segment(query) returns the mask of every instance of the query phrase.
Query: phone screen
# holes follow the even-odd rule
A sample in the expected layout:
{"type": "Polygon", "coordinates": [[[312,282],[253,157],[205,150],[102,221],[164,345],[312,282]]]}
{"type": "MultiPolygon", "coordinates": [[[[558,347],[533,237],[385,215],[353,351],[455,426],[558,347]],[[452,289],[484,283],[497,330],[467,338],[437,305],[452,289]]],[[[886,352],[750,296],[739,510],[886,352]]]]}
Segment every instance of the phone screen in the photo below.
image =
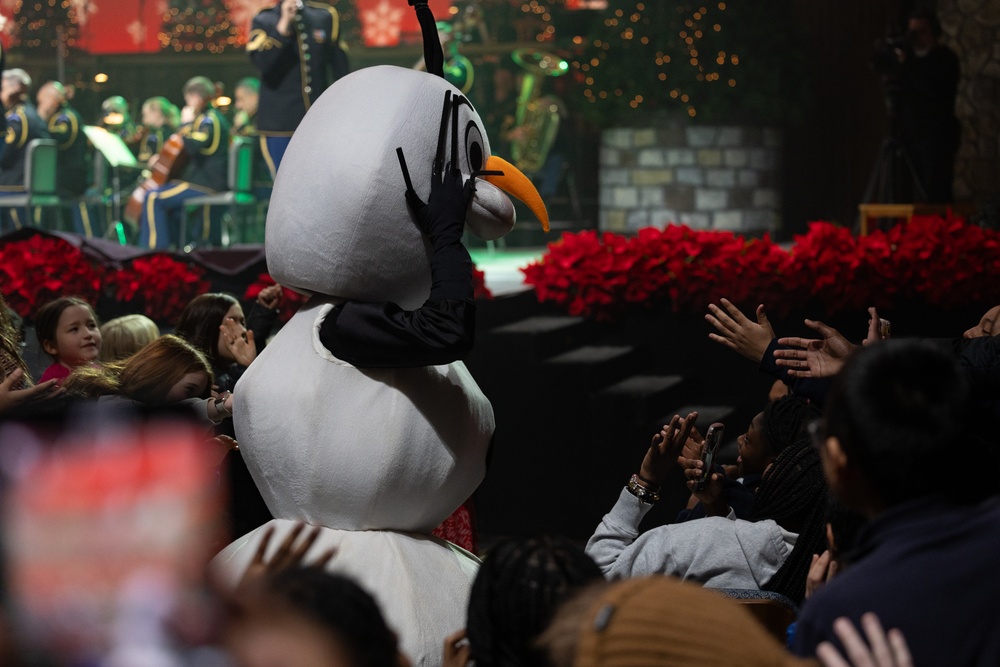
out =
{"type": "Polygon", "coordinates": [[[725,426],[721,423],[717,422],[710,425],[705,437],[704,447],[702,451],[702,460],[704,464],[702,476],[698,483],[698,489],[702,488],[709,479],[713,465],[714,465],[718,448],[723,436],[725,426]]]}

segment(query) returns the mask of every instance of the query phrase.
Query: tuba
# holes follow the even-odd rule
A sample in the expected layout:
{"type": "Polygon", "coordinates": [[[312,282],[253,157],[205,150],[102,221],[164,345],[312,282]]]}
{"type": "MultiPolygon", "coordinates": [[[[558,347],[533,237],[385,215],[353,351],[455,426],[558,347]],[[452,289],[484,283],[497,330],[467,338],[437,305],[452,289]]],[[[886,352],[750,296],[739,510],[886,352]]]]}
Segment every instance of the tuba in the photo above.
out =
{"type": "Polygon", "coordinates": [[[526,174],[537,173],[543,166],[556,138],[561,116],[565,114],[563,103],[553,95],[541,95],[541,89],[546,77],[558,77],[568,72],[568,63],[556,55],[539,50],[525,48],[515,51],[512,56],[514,61],[526,71],[523,80],[516,110],[514,138],[511,142],[511,158],[516,167],[526,174]]]}

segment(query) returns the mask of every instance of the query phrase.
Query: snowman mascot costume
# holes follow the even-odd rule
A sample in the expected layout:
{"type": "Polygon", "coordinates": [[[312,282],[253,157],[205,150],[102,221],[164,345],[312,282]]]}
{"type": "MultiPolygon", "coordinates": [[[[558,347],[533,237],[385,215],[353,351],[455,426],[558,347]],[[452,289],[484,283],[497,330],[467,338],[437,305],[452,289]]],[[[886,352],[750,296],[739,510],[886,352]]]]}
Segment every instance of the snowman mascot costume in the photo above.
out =
{"type": "Polygon", "coordinates": [[[473,492],[485,475],[485,460],[494,427],[492,407],[460,360],[471,348],[475,334],[471,258],[460,240],[465,226],[484,239],[498,238],[513,229],[514,209],[505,191],[521,199],[548,225],[543,203],[530,182],[510,164],[492,155],[480,117],[467,99],[441,76],[442,56],[427,4],[412,0],[423,30],[428,73],[387,66],[370,67],[341,78],[312,106],[290,142],[273,190],[267,222],[266,253],[270,273],[281,284],[312,295],[242,376],[235,389],[235,433],[249,469],[275,520],[233,542],[216,557],[214,567],[234,584],[249,564],[268,529],[275,531],[269,549],[275,550],[298,520],[322,528],[306,559],[337,547],[327,569],[353,577],[374,595],[405,652],[417,666],[440,664],[444,637],[464,625],[468,594],[479,563],[472,555],[429,534],[473,492]]]}

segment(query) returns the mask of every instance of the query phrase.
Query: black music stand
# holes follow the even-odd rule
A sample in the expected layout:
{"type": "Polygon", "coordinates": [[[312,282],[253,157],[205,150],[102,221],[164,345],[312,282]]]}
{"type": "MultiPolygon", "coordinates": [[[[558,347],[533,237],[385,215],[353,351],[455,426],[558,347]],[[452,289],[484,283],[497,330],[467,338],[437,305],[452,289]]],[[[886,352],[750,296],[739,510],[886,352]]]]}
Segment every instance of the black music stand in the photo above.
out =
{"type": "Polygon", "coordinates": [[[114,230],[114,236],[122,246],[126,244],[126,237],[122,220],[121,182],[120,171],[121,167],[139,170],[141,165],[125,143],[118,135],[110,133],[104,128],[96,126],[85,126],[84,131],[91,143],[112,168],[111,188],[112,220],[108,227],[107,236],[114,230]]]}

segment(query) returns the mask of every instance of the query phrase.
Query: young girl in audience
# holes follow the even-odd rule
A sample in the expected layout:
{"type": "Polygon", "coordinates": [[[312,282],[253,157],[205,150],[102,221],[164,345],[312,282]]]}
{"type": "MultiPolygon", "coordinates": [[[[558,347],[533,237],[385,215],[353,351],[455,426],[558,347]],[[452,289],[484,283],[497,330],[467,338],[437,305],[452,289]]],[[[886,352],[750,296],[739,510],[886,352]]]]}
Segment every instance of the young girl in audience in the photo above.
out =
{"type": "MultiPolygon", "coordinates": [[[[174,333],[188,341],[204,353],[212,367],[216,389],[220,392],[230,391],[257,354],[256,341],[266,339],[270,327],[276,319],[280,288],[272,285],[273,289],[263,289],[250,313],[251,323],[249,329],[240,303],[232,295],[221,293],[209,293],[198,296],[187,305],[181,315],[174,333]]],[[[242,458],[238,455],[229,457],[226,462],[229,481],[231,528],[232,534],[243,535],[269,521],[272,517],[242,458]]],[[[232,420],[225,420],[215,429],[219,435],[236,436],[232,420]]]]}
{"type": "Polygon", "coordinates": [[[142,314],[132,314],[110,320],[101,326],[102,341],[100,358],[101,362],[112,362],[122,360],[136,353],[146,345],[160,336],[159,328],[152,320],[142,314]]]}
{"type": "Polygon", "coordinates": [[[63,297],[47,303],[38,310],[35,319],[36,334],[43,350],[54,359],[54,363],[47,368],[40,379],[40,384],[52,379],[62,381],[76,368],[96,363],[100,354],[102,339],[97,317],[93,309],[87,302],[75,297],[63,297]]]}
{"type": "Polygon", "coordinates": [[[248,331],[242,307],[235,297],[222,293],[208,293],[196,297],[184,308],[174,333],[188,341],[206,355],[214,372],[216,385],[220,391],[231,390],[245,369],[256,357],[255,333],[248,331]]]}
{"type": "Polygon", "coordinates": [[[64,383],[67,394],[86,397],[118,396],[146,405],[156,406],[167,405],[188,401],[207,419],[216,422],[232,415],[232,398],[230,393],[211,398],[212,370],[203,354],[185,341],[175,336],[169,335],[155,340],[127,359],[97,367],[84,366],[74,371],[64,383]]]}

